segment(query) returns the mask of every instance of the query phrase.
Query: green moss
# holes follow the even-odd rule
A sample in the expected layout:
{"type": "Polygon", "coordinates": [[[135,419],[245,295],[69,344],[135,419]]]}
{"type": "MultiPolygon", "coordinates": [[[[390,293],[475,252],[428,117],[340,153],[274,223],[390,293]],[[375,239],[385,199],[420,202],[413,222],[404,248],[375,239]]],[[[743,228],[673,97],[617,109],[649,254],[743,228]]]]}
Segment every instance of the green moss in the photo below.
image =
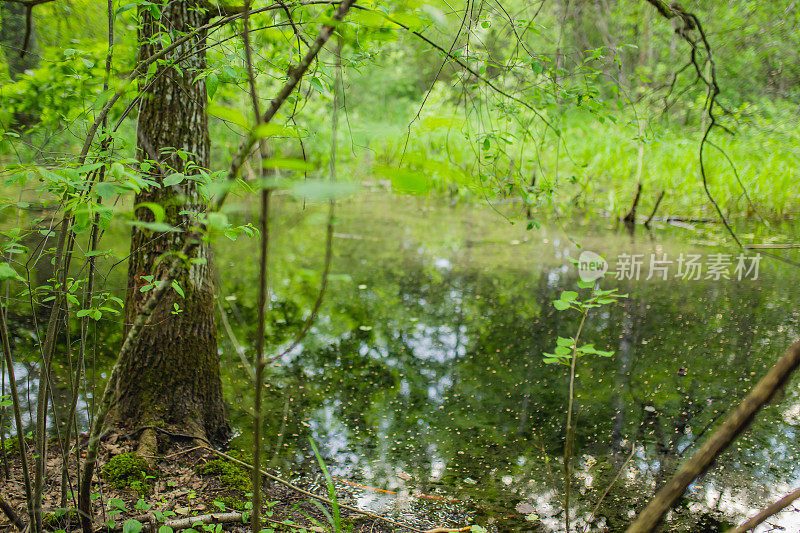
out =
{"type": "Polygon", "coordinates": [[[239,498],[232,496],[224,496],[218,500],[223,503],[229,508],[241,511],[245,509],[245,504],[246,502],[239,498]]]}
{"type": "Polygon", "coordinates": [[[204,464],[197,468],[197,472],[203,475],[213,475],[219,477],[222,485],[238,492],[243,495],[252,492],[252,481],[249,470],[242,466],[225,459],[215,459],[204,464]]]}
{"type": "Polygon", "coordinates": [[[123,453],[112,458],[103,468],[102,475],[106,479],[116,488],[130,489],[143,496],[149,494],[153,487],[147,483],[147,479],[152,477],[149,467],[146,460],[134,453],[123,453]]]}
{"type": "Polygon", "coordinates": [[[68,524],[73,525],[78,524],[78,514],[76,510],[59,509],[54,512],[44,514],[42,518],[42,523],[45,530],[49,531],[53,531],[66,528],[68,524]]]}

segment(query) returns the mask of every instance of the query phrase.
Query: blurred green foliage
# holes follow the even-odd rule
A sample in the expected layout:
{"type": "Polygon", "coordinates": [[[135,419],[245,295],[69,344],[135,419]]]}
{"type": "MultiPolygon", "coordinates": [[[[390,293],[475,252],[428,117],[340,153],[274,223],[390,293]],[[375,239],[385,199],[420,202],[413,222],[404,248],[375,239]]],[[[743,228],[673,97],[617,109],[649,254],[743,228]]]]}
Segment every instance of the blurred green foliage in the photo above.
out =
{"type": "MultiPolygon", "coordinates": [[[[534,6],[518,1],[454,11],[444,2],[365,3],[342,25],[345,127],[339,128],[338,157],[341,179],[384,182],[400,193],[449,195],[454,198],[496,198],[521,202],[524,211],[546,219],[552,212],[624,214],[629,208],[638,181],[643,185],[642,211],[651,209],[663,189],[660,213],[699,218],[713,214],[699,180],[697,145],[705,121],[703,107],[706,89],[689,65],[689,48],[647,2],[549,2],[534,6]]],[[[799,205],[790,185],[797,180],[797,115],[800,49],[797,10],[788,2],[768,3],[698,0],[684,6],[702,20],[713,50],[721,89],[719,119],[735,136],[717,130],[711,139],[725,154],[712,147],[706,153],[712,192],[728,215],[778,218],[795,214],[799,205]]],[[[110,96],[102,92],[106,33],[105,13],[92,2],[48,3],[34,8],[39,65],[13,82],[3,64],[0,157],[7,164],[57,158],[79,147],[86,123],[110,96]]],[[[276,157],[303,162],[281,172],[288,179],[326,176],[335,67],[330,51],[315,64],[278,122],[292,127],[294,134],[272,136],[276,157]]],[[[308,40],[325,11],[319,7],[292,5],[292,20],[280,9],[253,16],[258,89],[268,99],[304,48],[295,28],[308,40]]],[[[237,22],[209,31],[208,69],[203,73],[213,105],[248,116],[243,52],[237,22]]],[[[130,90],[110,114],[117,119],[137,90],[126,78],[134,65],[136,41],[136,1],[116,5],[112,90],[130,90]]],[[[248,124],[231,122],[230,114],[211,119],[214,169],[222,169],[248,124]]],[[[135,107],[121,124],[116,138],[133,144],[135,107]]]]}

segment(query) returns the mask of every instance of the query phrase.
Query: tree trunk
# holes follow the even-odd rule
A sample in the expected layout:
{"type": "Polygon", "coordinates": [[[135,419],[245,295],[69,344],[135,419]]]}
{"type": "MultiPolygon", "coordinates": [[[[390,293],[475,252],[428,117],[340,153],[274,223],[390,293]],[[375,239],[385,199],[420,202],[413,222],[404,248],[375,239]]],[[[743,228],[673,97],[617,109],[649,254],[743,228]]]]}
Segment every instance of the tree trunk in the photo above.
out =
{"type": "MultiPolygon", "coordinates": [[[[39,59],[35,27],[31,13],[30,28],[27,27],[28,9],[34,9],[19,3],[0,0],[0,47],[3,51],[10,79],[15,81],[28,70],[38,67],[39,59]]],[[[12,126],[18,131],[25,130],[38,122],[38,117],[28,112],[18,112],[14,113],[12,126]]]]}
{"type": "MultiPolygon", "coordinates": [[[[211,252],[203,243],[193,255],[205,261],[192,263],[177,281],[185,297],[176,290],[168,291],[151,316],[136,347],[121,363],[121,371],[117,386],[116,423],[134,427],[165,426],[182,433],[204,437],[215,443],[225,442],[230,433],[222,398],[214,309],[213,266],[211,252]]],[[[143,98],[139,109],[137,135],[137,157],[140,161],[158,160],[149,171],[153,179],[163,184],[164,177],[174,172],[192,173],[185,161],[192,161],[204,168],[208,168],[210,147],[206,111],[206,90],[204,80],[194,80],[200,70],[205,68],[205,33],[174,51],[183,58],[176,66],[159,65],[158,70],[142,82],[143,98]],[[173,150],[181,150],[185,158],[175,154],[173,150]]],[[[153,275],[156,281],[164,276],[174,256],[167,254],[181,250],[188,236],[183,232],[153,232],[136,226],[132,231],[125,312],[126,330],[147,298],[145,276],[153,275]]],[[[167,3],[157,20],[146,6],[138,8],[143,25],[139,31],[139,61],[161,50],[164,27],[174,35],[203,25],[205,16],[197,1],[180,0],[167,3]]],[[[186,231],[191,219],[180,211],[200,212],[205,208],[194,180],[186,179],[178,184],[144,191],[136,196],[136,203],[153,202],[165,208],[164,222],[186,231]]],[[[145,221],[154,221],[153,210],[139,206],[136,217],[145,221]]]]}
{"type": "Polygon", "coordinates": [[[36,36],[33,20],[26,42],[26,13],[29,8],[20,3],[14,2],[8,2],[0,0],[0,45],[3,49],[8,68],[8,74],[12,80],[16,80],[19,75],[23,74],[26,70],[35,68],[38,63],[36,36]]]}

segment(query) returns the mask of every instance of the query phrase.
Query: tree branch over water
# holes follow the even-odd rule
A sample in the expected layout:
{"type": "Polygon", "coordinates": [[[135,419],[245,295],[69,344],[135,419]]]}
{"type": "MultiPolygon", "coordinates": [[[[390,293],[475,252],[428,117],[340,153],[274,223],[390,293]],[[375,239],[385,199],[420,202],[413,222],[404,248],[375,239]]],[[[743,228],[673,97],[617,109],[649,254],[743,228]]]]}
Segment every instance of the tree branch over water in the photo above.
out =
{"type": "Polygon", "coordinates": [[[626,533],[647,533],[653,531],[667,512],[684,493],[689,485],[698,477],[707,471],[713,463],[741,433],[745,431],[756,415],[788,381],[792,374],[800,365],[800,341],[796,341],[773,366],[744,399],[726,418],[720,426],[653,498],[649,505],[642,511],[628,529],[626,533]]]}

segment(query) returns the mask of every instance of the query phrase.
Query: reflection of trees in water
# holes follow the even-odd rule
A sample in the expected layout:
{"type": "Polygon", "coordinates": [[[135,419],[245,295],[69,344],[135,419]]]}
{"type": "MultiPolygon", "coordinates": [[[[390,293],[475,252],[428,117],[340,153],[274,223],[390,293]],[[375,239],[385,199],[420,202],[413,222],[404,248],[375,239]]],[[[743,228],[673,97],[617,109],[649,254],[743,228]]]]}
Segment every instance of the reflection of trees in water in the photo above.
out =
{"type": "MultiPolygon", "coordinates": [[[[550,302],[575,279],[565,279],[562,269],[486,268],[475,259],[481,248],[456,246],[446,263],[414,244],[388,253],[359,242],[340,246],[336,272],[347,272],[352,280],[333,280],[319,320],[302,347],[268,378],[264,445],[279,466],[314,468],[305,436],[314,434],[337,472],[368,476],[366,484],[389,489],[413,488],[425,493],[447,492],[474,501],[483,516],[510,515],[519,501],[549,502],[557,512],[559,505],[566,379],[564,369],[541,364],[541,353],[551,349],[557,335],[575,331],[576,317],[555,311],[550,302]],[[397,476],[399,470],[413,477],[407,482],[397,476]],[[361,263],[357,257],[385,257],[361,263]]],[[[634,287],[618,287],[634,298],[588,318],[585,341],[618,351],[613,358],[587,359],[579,364],[576,485],[584,488],[579,504],[585,518],[636,442],[639,451],[597,513],[614,530],[629,521],[628,511],[639,508],[710,430],[717,418],[739,399],[791,341],[791,309],[781,299],[791,279],[755,284],[684,282],[637,283],[634,287]]],[[[758,479],[761,487],[796,478],[794,432],[781,419],[781,408],[772,407],[689,495],[699,501],[706,486],[722,492],[745,488],[752,500],[766,496],[751,480],[758,479]]],[[[287,269],[286,284],[276,283],[276,297],[270,310],[269,342],[276,347],[288,342],[301,326],[319,285],[315,270],[287,269]]],[[[256,312],[248,272],[223,280],[223,295],[236,295],[238,301],[223,301],[239,341],[250,339],[256,312]]],[[[240,358],[228,350],[222,354],[233,425],[246,431],[250,423],[251,388],[240,358]]],[[[119,342],[119,323],[105,318],[97,324],[98,362],[119,342]]],[[[53,389],[57,407],[69,405],[71,394],[66,372],[59,372],[53,389]]],[[[672,514],[688,525],[697,514],[685,505],[672,514]]],[[[21,359],[18,376],[34,375],[36,366],[21,359]]],[[[35,405],[35,387],[21,396],[35,405]]],[[[23,319],[15,321],[17,331],[31,329],[23,319]]],[[[18,344],[21,350],[36,350],[32,341],[18,344]]],[[[522,531],[522,522],[512,522],[509,531],[522,531]]],[[[54,364],[69,369],[65,357],[54,364]]]]}
{"type": "MultiPolygon", "coordinates": [[[[368,466],[371,484],[392,489],[402,485],[397,468],[413,476],[413,486],[426,493],[441,487],[481,503],[488,515],[495,509],[511,510],[519,500],[548,501],[558,509],[566,372],[541,363],[540,354],[551,347],[556,335],[574,331],[575,317],[554,311],[550,301],[575,280],[558,279],[561,270],[543,271],[534,278],[529,271],[512,269],[489,272],[473,266],[438,267],[422,250],[368,269],[354,261],[346,265],[354,283],[334,286],[315,336],[270,384],[275,406],[267,422],[269,446],[277,440],[277,429],[284,426],[284,464],[293,464],[299,455],[310,456],[303,439],[292,436],[310,433],[300,420],[313,419],[314,434],[336,454],[329,460],[343,470],[357,457],[368,466]],[[289,394],[289,417],[285,416],[283,395],[289,394]],[[346,434],[347,439],[328,438],[329,433],[346,434]]],[[[636,442],[641,450],[628,466],[629,473],[612,490],[597,515],[610,526],[627,523],[629,510],[643,505],[656,487],[663,483],[720,416],[737,401],[788,342],[787,333],[779,333],[788,313],[779,303],[780,287],[662,281],[621,288],[634,296],[623,304],[589,317],[586,341],[618,350],[610,359],[588,359],[579,363],[577,451],[580,459],[576,474],[582,486],[585,517],[636,442]]],[[[777,442],[793,447],[792,438],[783,432],[777,408],[763,414],[770,420],[756,425],[745,440],[752,444],[770,440],[769,447],[738,446],[721,458],[721,465],[782,482],[795,467],[790,454],[770,454],[777,442]]],[[[705,479],[718,489],[741,488],[741,482],[718,468],[705,479]]],[[[692,521],[695,513],[677,509],[675,519],[692,521]]],[[[284,334],[294,326],[285,314],[284,334]]]]}

